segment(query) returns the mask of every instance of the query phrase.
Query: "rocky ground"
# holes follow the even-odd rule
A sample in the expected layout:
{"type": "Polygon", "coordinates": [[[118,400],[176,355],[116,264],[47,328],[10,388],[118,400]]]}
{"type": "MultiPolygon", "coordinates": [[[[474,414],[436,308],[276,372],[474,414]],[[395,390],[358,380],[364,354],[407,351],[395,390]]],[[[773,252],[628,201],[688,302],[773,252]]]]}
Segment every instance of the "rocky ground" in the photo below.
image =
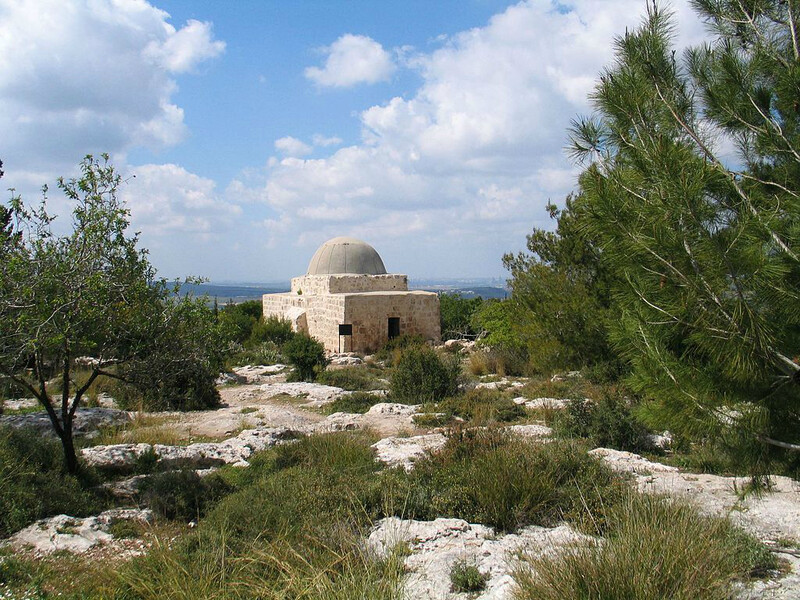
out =
{"type": "MultiPolygon", "coordinates": [[[[379,461],[412,470],[415,460],[441,448],[447,439],[442,431],[419,429],[412,419],[418,408],[386,402],[375,405],[365,414],[325,413],[321,408],[348,392],[333,387],[307,383],[287,383],[280,366],[241,368],[220,388],[223,406],[217,410],[185,413],[159,413],[159,427],[170,426],[181,440],[180,444],[123,444],[92,446],[81,451],[85,462],[103,468],[132,466],[143,454],[153,456],[167,468],[196,468],[201,475],[223,464],[246,467],[252,453],[276,444],[287,443],[301,434],[368,428],[382,437],[374,446],[379,461]],[[214,441],[191,442],[197,438],[214,441]]],[[[514,568],[520,555],[557,552],[567,544],[598,543],[564,525],[554,528],[528,527],[514,534],[500,535],[490,528],[451,518],[425,522],[389,518],[375,525],[366,543],[381,554],[401,543],[406,545],[407,591],[408,598],[463,598],[467,595],[450,592],[449,573],[455,561],[467,561],[489,577],[485,590],[473,598],[500,600],[512,597],[514,568]]],[[[770,493],[742,496],[745,479],[684,473],[673,467],[653,462],[634,454],[599,447],[591,452],[617,470],[630,473],[641,492],[667,494],[687,498],[706,514],[726,515],[776,550],[785,561],[785,574],[776,573],[768,580],[739,585],[737,592],[742,600],[800,598],[800,483],[778,476],[770,493]]],[[[123,518],[148,522],[152,517],[148,511],[111,511],[84,520],[62,515],[37,522],[4,542],[17,550],[42,555],[61,550],[97,554],[101,548],[123,557],[144,551],[144,544],[115,539],[109,531],[111,524],[123,518]]],[[[129,422],[134,416],[110,407],[79,410],[81,434],[90,435],[99,427],[129,422]]],[[[30,425],[46,431],[42,413],[3,416],[1,421],[18,427],[30,425]]],[[[545,441],[551,433],[542,423],[510,426],[514,434],[545,441]]],[[[122,478],[110,487],[119,497],[133,497],[144,476],[122,478]]],[[[560,398],[517,398],[515,402],[530,408],[559,408],[565,404],[560,398]]],[[[502,381],[486,382],[485,387],[517,388],[520,382],[502,381]]]]}

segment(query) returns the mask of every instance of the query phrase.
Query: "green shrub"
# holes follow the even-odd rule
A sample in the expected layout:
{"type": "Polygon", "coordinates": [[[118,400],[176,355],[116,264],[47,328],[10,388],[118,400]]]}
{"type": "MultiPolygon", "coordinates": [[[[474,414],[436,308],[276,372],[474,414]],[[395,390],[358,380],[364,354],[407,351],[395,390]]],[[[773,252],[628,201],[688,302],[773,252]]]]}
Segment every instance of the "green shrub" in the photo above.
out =
{"type": "Polygon", "coordinates": [[[271,342],[278,345],[282,345],[290,340],[295,334],[292,329],[291,321],[274,316],[262,317],[253,325],[251,333],[248,339],[248,345],[257,345],[266,342],[271,342]]]}
{"type": "Polygon", "coordinates": [[[385,400],[384,397],[366,392],[352,392],[354,393],[342,395],[325,407],[328,413],[342,412],[349,413],[366,413],[372,406],[385,400]]]}
{"type": "Polygon", "coordinates": [[[156,514],[167,519],[188,521],[202,517],[214,504],[231,491],[227,483],[218,475],[212,474],[202,478],[195,472],[191,470],[180,470],[156,474],[146,479],[141,487],[141,498],[156,514]]]}
{"type": "Polygon", "coordinates": [[[554,429],[560,436],[590,438],[592,445],[637,452],[652,450],[647,428],[636,418],[626,400],[618,394],[604,393],[598,402],[589,402],[579,399],[571,400],[563,411],[555,418],[554,429]]]}
{"type": "Polygon", "coordinates": [[[248,365],[271,365],[281,363],[284,359],[277,344],[271,341],[266,341],[260,343],[249,345],[246,347],[239,344],[232,344],[229,348],[225,367],[230,370],[234,367],[248,365]]]}
{"type": "Polygon", "coordinates": [[[440,311],[440,323],[443,340],[456,339],[474,336],[478,333],[472,323],[472,316],[481,306],[484,302],[481,296],[469,299],[462,297],[460,293],[439,293],[440,311]]]}
{"type": "Polygon", "coordinates": [[[623,495],[628,486],[603,464],[586,454],[585,448],[570,442],[535,443],[516,438],[500,430],[482,430],[465,430],[452,434],[444,449],[431,457],[417,461],[411,474],[399,476],[390,472],[385,477],[384,486],[393,499],[387,502],[406,518],[430,520],[440,517],[461,518],[473,523],[485,523],[506,532],[531,524],[552,526],[565,519],[592,533],[605,531],[607,512],[623,495]]]}
{"type": "Polygon", "coordinates": [[[99,499],[84,489],[80,480],[63,472],[63,454],[59,442],[32,431],[0,427],[0,537],[8,536],[38,519],[62,513],[74,516],[84,516],[96,511],[100,506],[99,499]]]}
{"type": "Polygon", "coordinates": [[[387,366],[391,366],[404,350],[408,348],[425,345],[425,340],[421,335],[415,334],[401,334],[401,335],[388,340],[383,347],[378,350],[375,355],[376,359],[387,362],[387,366]]]}
{"type": "Polygon", "coordinates": [[[526,416],[525,409],[521,406],[514,404],[512,400],[497,390],[483,389],[472,389],[459,396],[448,398],[438,404],[438,410],[452,416],[456,416],[476,424],[482,424],[498,422],[511,422],[526,416]]]}
{"type": "Polygon", "coordinates": [[[303,438],[294,444],[272,448],[253,457],[250,468],[237,475],[238,489],[218,503],[199,524],[194,533],[171,545],[166,544],[123,566],[122,577],[130,597],[139,599],[178,598],[332,598],[399,599],[402,575],[402,559],[393,555],[384,561],[377,561],[363,551],[363,536],[380,512],[382,492],[375,472],[379,469],[370,446],[374,439],[349,432],[303,438]]]}
{"type": "Polygon", "coordinates": [[[217,319],[226,340],[240,343],[244,343],[250,338],[262,315],[263,310],[261,301],[257,300],[251,300],[235,304],[231,301],[219,310],[217,319]]]}
{"type": "Polygon", "coordinates": [[[368,367],[362,366],[346,366],[334,369],[329,368],[321,372],[317,377],[317,382],[327,385],[338,387],[352,391],[367,391],[381,388],[375,377],[371,372],[368,367]]]}
{"type": "Polygon", "coordinates": [[[457,560],[452,566],[450,571],[451,591],[457,593],[472,593],[479,592],[485,589],[489,575],[481,572],[476,565],[468,563],[466,560],[457,560]]]}
{"type": "Polygon", "coordinates": [[[762,573],[776,566],[775,559],[764,546],[723,519],[702,516],[693,508],[670,499],[635,493],[630,495],[612,511],[610,535],[603,545],[587,544],[578,546],[558,556],[546,555],[528,558],[529,568],[520,568],[514,576],[519,586],[518,600],[548,600],[606,598],[618,600],[660,600],[666,598],[677,600],[722,600],[731,597],[729,582],[733,576],[746,577],[753,573],[762,573]]]}
{"type": "Polygon", "coordinates": [[[437,401],[457,393],[461,371],[460,363],[456,357],[448,356],[443,358],[432,349],[426,346],[412,346],[404,350],[392,370],[390,387],[393,399],[398,402],[412,404],[437,401]]]}
{"type": "Polygon", "coordinates": [[[324,346],[320,342],[309,336],[304,334],[297,334],[282,347],[282,352],[286,359],[294,368],[294,380],[309,381],[314,381],[318,373],[326,366],[327,362],[324,346]]]}

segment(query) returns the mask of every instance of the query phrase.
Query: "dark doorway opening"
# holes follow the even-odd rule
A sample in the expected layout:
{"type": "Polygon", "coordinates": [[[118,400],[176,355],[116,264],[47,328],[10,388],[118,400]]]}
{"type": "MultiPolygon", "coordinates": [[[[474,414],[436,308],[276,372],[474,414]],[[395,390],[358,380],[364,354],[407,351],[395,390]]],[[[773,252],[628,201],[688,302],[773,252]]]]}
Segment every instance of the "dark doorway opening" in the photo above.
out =
{"type": "Polygon", "coordinates": [[[400,335],[400,317],[388,317],[388,339],[392,339],[400,335]]]}

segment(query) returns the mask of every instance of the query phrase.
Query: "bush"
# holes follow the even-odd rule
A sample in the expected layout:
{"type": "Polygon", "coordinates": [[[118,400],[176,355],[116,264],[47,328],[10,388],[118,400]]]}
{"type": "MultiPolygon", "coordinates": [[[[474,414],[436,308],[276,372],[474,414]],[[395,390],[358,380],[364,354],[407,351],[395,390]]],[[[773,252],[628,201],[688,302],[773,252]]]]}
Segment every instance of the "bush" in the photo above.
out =
{"type": "Polygon", "coordinates": [[[581,528],[595,534],[601,533],[607,528],[607,512],[625,494],[627,484],[602,463],[586,454],[585,448],[570,442],[534,443],[519,439],[498,429],[456,431],[442,451],[430,457],[416,462],[414,470],[408,475],[386,474],[384,486],[394,499],[389,504],[398,507],[398,513],[406,518],[432,520],[438,517],[460,518],[473,523],[484,523],[505,532],[529,525],[553,526],[562,521],[571,521],[581,528]]]}
{"type": "Polygon", "coordinates": [[[465,560],[457,560],[452,566],[450,571],[451,591],[457,593],[470,593],[479,592],[485,589],[489,575],[481,572],[476,565],[470,564],[465,560]]]}
{"type": "Polygon", "coordinates": [[[515,404],[512,400],[496,390],[482,389],[472,389],[462,395],[449,398],[439,403],[438,410],[452,416],[457,416],[477,424],[483,424],[497,422],[510,422],[527,416],[524,407],[515,404]]]}
{"type": "Polygon", "coordinates": [[[436,401],[457,393],[461,371],[461,367],[457,358],[449,356],[444,359],[432,349],[424,346],[413,346],[404,350],[392,371],[390,384],[392,396],[395,401],[411,404],[417,404],[436,401]]]}
{"type": "Polygon", "coordinates": [[[12,534],[38,519],[63,513],[75,516],[82,516],[90,514],[98,509],[99,503],[97,498],[85,490],[78,479],[63,472],[63,462],[61,446],[57,441],[29,430],[17,430],[0,426],[0,538],[12,534]]]}
{"type": "Polygon", "coordinates": [[[251,333],[248,339],[248,345],[256,345],[265,342],[271,342],[278,345],[282,345],[289,341],[295,334],[290,321],[275,316],[265,317],[261,317],[256,324],[253,325],[251,333]]]}
{"type": "Polygon", "coordinates": [[[366,392],[353,392],[355,393],[342,395],[325,407],[328,413],[342,412],[351,413],[366,413],[372,406],[385,400],[382,396],[380,396],[366,392]]]}
{"type": "Polygon", "coordinates": [[[282,347],[282,352],[286,359],[294,368],[294,379],[304,381],[314,381],[318,373],[326,366],[327,362],[324,346],[319,342],[310,336],[303,334],[297,334],[282,347]]]}
{"type": "Polygon", "coordinates": [[[604,393],[597,403],[574,398],[554,421],[554,428],[557,434],[566,437],[590,438],[592,445],[636,452],[652,450],[647,428],[636,418],[626,400],[618,394],[604,393]]]}
{"type": "Polygon", "coordinates": [[[317,381],[323,384],[342,388],[351,391],[365,391],[379,389],[380,386],[367,367],[363,366],[348,366],[334,369],[329,368],[318,374],[317,381]]]}
{"type": "Polygon", "coordinates": [[[403,334],[387,341],[381,349],[376,352],[375,357],[378,360],[385,361],[390,367],[399,357],[405,349],[425,345],[425,340],[421,335],[403,334]]]}
{"type": "Polygon", "coordinates": [[[261,301],[257,300],[251,300],[235,304],[231,301],[221,309],[218,313],[217,319],[226,340],[241,343],[245,343],[251,336],[261,317],[263,309],[261,301]]]}
{"type": "Polygon", "coordinates": [[[483,303],[483,299],[479,297],[468,299],[464,298],[458,293],[439,293],[441,331],[443,340],[460,339],[466,337],[474,337],[477,333],[472,323],[472,316],[480,307],[483,303]]]}
{"type": "Polygon", "coordinates": [[[762,573],[777,566],[775,559],[764,546],[723,519],[700,516],[694,508],[669,499],[643,494],[632,494],[612,511],[610,536],[603,545],[591,544],[577,547],[558,556],[528,557],[529,568],[520,568],[515,575],[519,588],[518,599],[561,600],[565,598],[613,598],[619,600],[688,600],[692,599],[721,600],[731,597],[729,583],[732,577],[762,573]]]}
{"type": "Polygon", "coordinates": [[[180,470],[156,474],[145,480],[141,488],[142,501],[160,516],[167,519],[189,521],[203,517],[210,508],[223,497],[232,491],[229,485],[218,475],[213,473],[202,478],[194,470],[180,470]]]}

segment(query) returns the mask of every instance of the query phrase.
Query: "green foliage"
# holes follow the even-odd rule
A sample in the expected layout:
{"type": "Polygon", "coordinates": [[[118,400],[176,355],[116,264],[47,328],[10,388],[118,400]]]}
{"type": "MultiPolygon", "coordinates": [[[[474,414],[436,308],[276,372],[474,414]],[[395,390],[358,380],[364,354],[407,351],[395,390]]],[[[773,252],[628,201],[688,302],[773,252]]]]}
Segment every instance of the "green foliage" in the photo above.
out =
{"type": "Polygon", "coordinates": [[[158,515],[167,519],[188,521],[202,518],[212,506],[223,497],[231,492],[231,487],[218,475],[213,473],[201,478],[194,470],[180,470],[155,474],[145,480],[141,488],[141,500],[158,515]]]}
{"type": "Polygon", "coordinates": [[[489,349],[491,358],[495,361],[495,366],[489,370],[496,371],[498,362],[502,367],[504,374],[523,375],[527,368],[529,354],[526,340],[515,319],[516,312],[513,303],[509,300],[488,300],[473,314],[473,326],[486,334],[480,341],[482,347],[489,349]]]}
{"type": "Polygon", "coordinates": [[[545,600],[609,598],[624,600],[698,599],[721,600],[731,597],[730,581],[734,576],[747,577],[776,567],[776,560],[764,546],[725,520],[700,516],[694,508],[671,500],[646,494],[632,494],[610,513],[611,532],[605,543],[580,545],[562,554],[526,558],[529,566],[519,568],[514,578],[519,585],[517,600],[545,600]]]}
{"type": "Polygon", "coordinates": [[[341,396],[325,407],[328,413],[342,412],[351,413],[365,413],[375,404],[386,401],[384,397],[366,392],[359,391],[341,396]]]}
{"type": "Polygon", "coordinates": [[[387,366],[391,366],[400,356],[405,349],[416,346],[421,346],[425,345],[425,339],[420,335],[404,333],[387,341],[375,354],[376,359],[385,362],[387,366]]]}
{"type": "Polygon", "coordinates": [[[0,426],[0,538],[16,532],[37,519],[62,513],[77,516],[87,515],[97,510],[99,504],[96,497],[84,490],[80,480],[63,472],[64,467],[58,442],[27,430],[18,430],[0,426]]]}
{"type": "Polygon", "coordinates": [[[587,455],[585,449],[573,443],[559,442],[541,444],[520,440],[499,430],[465,430],[451,436],[444,450],[431,457],[415,462],[415,468],[410,474],[385,478],[384,486],[396,499],[392,504],[406,518],[430,520],[440,517],[462,518],[472,523],[483,523],[505,531],[512,531],[530,524],[551,526],[565,519],[592,533],[602,533],[606,528],[607,511],[620,499],[626,488],[625,484],[600,462],[587,455]]]}
{"type": "Polygon", "coordinates": [[[602,262],[616,274],[611,287],[619,309],[610,331],[616,347],[632,368],[629,384],[651,402],[647,411],[649,422],[691,439],[717,438],[754,473],[767,473],[778,463],[797,459],[800,425],[800,365],[796,359],[800,345],[800,217],[800,117],[796,105],[800,74],[796,67],[795,22],[789,3],[773,0],[755,3],[696,1],[694,6],[716,35],[712,43],[677,57],[672,46],[673,24],[669,15],[654,5],[640,28],[616,40],[616,63],[603,74],[592,97],[597,117],[574,122],[571,147],[575,158],[593,162],[579,179],[587,233],[602,250],[602,262]],[[717,153],[714,135],[737,141],[739,156],[730,164],[717,153]]]}
{"type": "Polygon", "coordinates": [[[441,328],[442,340],[467,338],[474,337],[478,332],[473,328],[472,315],[483,305],[483,299],[479,297],[469,299],[463,298],[459,293],[440,293],[439,297],[441,328]]]}
{"type": "Polygon", "coordinates": [[[442,357],[432,349],[426,346],[410,346],[404,350],[392,368],[390,386],[392,397],[395,401],[403,403],[414,404],[437,401],[457,393],[461,371],[461,367],[457,358],[450,356],[442,357]]]}
{"type": "Polygon", "coordinates": [[[439,402],[436,406],[438,412],[442,412],[450,416],[457,416],[473,424],[480,425],[509,422],[525,417],[526,413],[523,407],[515,404],[508,396],[496,390],[484,389],[472,389],[463,394],[451,397],[439,402]]]}
{"type": "Polygon", "coordinates": [[[605,393],[596,402],[579,399],[572,399],[563,411],[558,414],[554,420],[553,427],[557,434],[566,437],[588,438],[594,446],[637,452],[647,451],[653,449],[646,427],[636,418],[627,400],[618,394],[605,393]]]}
{"type": "Polygon", "coordinates": [[[557,221],[556,232],[536,228],[527,238],[527,253],[504,256],[504,265],[511,273],[510,285],[512,292],[506,309],[509,314],[509,323],[505,326],[517,335],[526,348],[531,369],[538,372],[548,372],[559,369],[577,368],[615,359],[608,340],[607,323],[613,311],[609,285],[610,275],[593,238],[587,235],[583,224],[585,208],[582,197],[567,197],[565,208],[561,211],[553,205],[549,205],[550,216],[557,221]]]}
{"type": "MultiPolygon", "coordinates": [[[[290,321],[274,316],[264,318],[262,315],[253,326],[248,340],[250,345],[267,342],[271,342],[279,346],[284,344],[290,340],[295,334],[290,321]]],[[[261,310],[261,305],[259,302],[259,310],[261,310]]]]}
{"type": "Polygon", "coordinates": [[[462,559],[453,563],[450,571],[451,591],[458,593],[472,593],[479,592],[485,589],[489,577],[489,573],[482,573],[476,565],[468,563],[466,560],[462,559]]]}
{"type": "Polygon", "coordinates": [[[129,598],[251,598],[255,597],[399,599],[402,559],[392,554],[386,561],[377,561],[364,553],[361,537],[378,511],[382,494],[375,473],[378,468],[369,445],[374,440],[349,433],[312,436],[256,455],[249,469],[237,471],[238,489],[220,502],[200,522],[196,532],[173,544],[157,549],[123,567],[124,588],[129,598]]]}
{"type": "Polygon", "coordinates": [[[382,388],[381,384],[377,381],[377,377],[365,366],[347,366],[336,368],[329,368],[319,374],[317,378],[317,382],[327,385],[333,386],[352,391],[367,391],[382,388]]]}
{"type": "Polygon", "coordinates": [[[226,340],[239,343],[245,343],[250,337],[261,316],[262,310],[261,304],[257,299],[236,304],[231,301],[219,310],[217,317],[220,327],[226,340]]]}
{"type": "Polygon", "coordinates": [[[59,180],[58,186],[73,207],[71,228],[63,237],[55,234],[52,227],[53,217],[46,212],[46,187],[40,207],[27,209],[20,198],[13,195],[9,209],[18,232],[8,237],[7,225],[3,225],[3,256],[0,277],[0,379],[10,379],[37,398],[47,410],[54,431],[61,440],[67,469],[74,473],[79,469],[72,436],[72,422],[76,411],[96,377],[121,376],[127,368],[144,375],[145,379],[171,380],[166,390],[207,403],[214,392],[209,383],[219,360],[214,351],[216,339],[212,318],[203,311],[203,303],[189,299],[173,300],[170,286],[157,278],[144,250],[137,249],[138,235],[128,235],[129,212],[117,196],[120,178],[104,154],[101,161],[88,155],[80,165],[81,175],[79,179],[59,180]],[[75,358],[83,356],[95,357],[89,377],[79,385],[75,382],[75,358]],[[56,375],[61,381],[61,398],[52,397],[44,383],[56,375]]]}
{"type": "Polygon", "coordinates": [[[314,381],[319,373],[324,369],[327,363],[324,346],[320,342],[305,334],[298,334],[283,345],[282,352],[286,359],[295,368],[293,373],[295,380],[308,381],[314,381]]]}

